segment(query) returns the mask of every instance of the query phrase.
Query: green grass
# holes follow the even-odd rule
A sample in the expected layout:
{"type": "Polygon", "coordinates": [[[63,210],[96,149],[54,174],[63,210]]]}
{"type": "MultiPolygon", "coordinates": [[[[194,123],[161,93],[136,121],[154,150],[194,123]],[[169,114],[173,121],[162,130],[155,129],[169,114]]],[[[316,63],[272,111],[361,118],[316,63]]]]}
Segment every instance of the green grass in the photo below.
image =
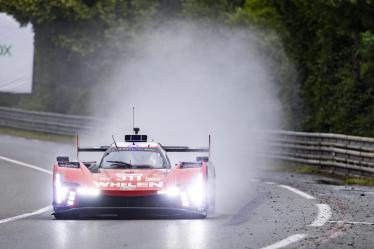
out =
{"type": "Polygon", "coordinates": [[[359,185],[370,186],[374,186],[374,177],[348,177],[344,179],[345,184],[350,185],[359,185]]]}
{"type": "Polygon", "coordinates": [[[296,173],[313,174],[322,174],[323,172],[316,167],[306,165],[302,165],[297,167],[296,166],[295,171],[296,173]]]}
{"type": "Polygon", "coordinates": [[[22,137],[30,139],[34,139],[47,141],[51,141],[65,143],[70,143],[74,141],[74,137],[58,135],[54,135],[41,132],[28,131],[24,130],[16,129],[12,128],[0,127],[0,134],[12,136],[22,137]]]}
{"type": "Polygon", "coordinates": [[[295,173],[310,174],[325,176],[335,179],[339,180],[343,183],[347,185],[355,185],[370,186],[374,186],[374,177],[361,177],[349,176],[345,176],[334,174],[333,173],[321,170],[319,167],[314,166],[302,165],[298,165],[300,166],[288,167],[288,170],[295,172],[295,173]]]}

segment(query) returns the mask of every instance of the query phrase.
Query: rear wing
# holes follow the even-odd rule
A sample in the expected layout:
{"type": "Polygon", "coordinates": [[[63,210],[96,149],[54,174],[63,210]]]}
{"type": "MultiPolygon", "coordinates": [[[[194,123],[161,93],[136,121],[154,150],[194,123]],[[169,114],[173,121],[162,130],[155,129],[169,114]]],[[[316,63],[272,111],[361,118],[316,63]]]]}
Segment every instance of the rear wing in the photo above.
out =
{"type": "Polygon", "coordinates": [[[208,153],[210,152],[210,148],[209,147],[193,148],[185,146],[163,146],[163,149],[167,152],[208,152],[208,153]]]}
{"type": "Polygon", "coordinates": [[[108,148],[109,150],[110,146],[104,146],[86,147],[80,147],[80,143],[78,134],[76,134],[76,140],[77,158],[79,158],[79,152],[105,152],[108,148]]]}
{"type": "MultiPolygon", "coordinates": [[[[208,140],[208,147],[194,147],[196,148],[185,146],[162,146],[163,149],[167,152],[203,152],[208,153],[208,158],[210,157],[211,143],[211,135],[209,135],[208,140]]],[[[79,142],[79,138],[77,134],[76,138],[77,158],[80,151],[81,152],[103,152],[107,151],[110,147],[111,146],[106,146],[86,147],[80,147],[79,142]]]]}
{"type": "Polygon", "coordinates": [[[109,149],[110,146],[100,146],[98,147],[77,147],[77,152],[104,152],[108,149],[109,149]]]}
{"type": "Polygon", "coordinates": [[[208,140],[208,147],[196,147],[180,146],[162,146],[165,151],[168,152],[203,152],[208,153],[208,158],[210,157],[211,145],[211,135],[209,135],[208,140]]]}

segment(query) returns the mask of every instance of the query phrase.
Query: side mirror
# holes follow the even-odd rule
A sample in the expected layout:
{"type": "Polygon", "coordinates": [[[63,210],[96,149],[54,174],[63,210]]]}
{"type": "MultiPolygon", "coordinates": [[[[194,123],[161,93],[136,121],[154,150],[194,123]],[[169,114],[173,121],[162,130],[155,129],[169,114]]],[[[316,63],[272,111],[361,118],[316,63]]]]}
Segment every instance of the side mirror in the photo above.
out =
{"type": "Polygon", "coordinates": [[[208,162],[209,161],[209,157],[199,156],[201,157],[196,157],[196,161],[199,162],[208,162]]]}
{"type": "Polygon", "coordinates": [[[99,165],[96,161],[94,162],[88,162],[88,164],[87,166],[85,162],[85,164],[89,170],[93,173],[99,173],[99,169],[100,163],[99,165]]]}
{"type": "Polygon", "coordinates": [[[69,162],[69,157],[65,156],[58,156],[57,159],[58,165],[59,167],[74,168],[78,168],[80,167],[80,163],[78,162],[69,162]]]}
{"type": "Polygon", "coordinates": [[[87,167],[92,167],[97,164],[97,161],[91,161],[89,162],[83,162],[83,164],[87,167]]]}
{"type": "Polygon", "coordinates": [[[58,163],[60,163],[64,164],[65,162],[65,164],[69,162],[69,157],[65,156],[58,156],[56,160],[57,160],[58,163]]]}

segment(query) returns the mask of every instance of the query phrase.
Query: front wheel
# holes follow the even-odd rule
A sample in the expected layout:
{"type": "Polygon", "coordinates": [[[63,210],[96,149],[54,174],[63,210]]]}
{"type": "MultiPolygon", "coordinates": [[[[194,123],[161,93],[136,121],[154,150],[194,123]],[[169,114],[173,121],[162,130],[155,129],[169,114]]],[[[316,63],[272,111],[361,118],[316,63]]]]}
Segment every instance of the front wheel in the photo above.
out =
{"type": "Polygon", "coordinates": [[[207,218],[207,213],[203,213],[196,215],[196,217],[194,218],[199,219],[203,219],[207,218]]]}
{"type": "Polygon", "coordinates": [[[212,183],[208,185],[208,188],[206,202],[207,202],[206,205],[207,214],[210,216],[214,215],[215,213],[215,182],[212,182],[212,183]]]}
{"type": "Polygon", "coordinates": [[[208,209],[208,214],[211,215],[211,216],[215,214],[215,200],[213,197],[210,201],[209,205],[208,203],[208,207],[207,211],[208,209]]]}

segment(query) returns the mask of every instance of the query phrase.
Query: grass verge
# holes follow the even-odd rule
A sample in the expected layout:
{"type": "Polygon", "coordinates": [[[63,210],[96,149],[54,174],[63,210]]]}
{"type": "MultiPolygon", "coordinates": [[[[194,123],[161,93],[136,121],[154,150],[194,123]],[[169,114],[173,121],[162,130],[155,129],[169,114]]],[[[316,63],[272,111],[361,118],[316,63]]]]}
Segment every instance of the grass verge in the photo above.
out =
{"type": "Polygon", "coordinates": [[[320,169],[319,167],[306,165],[296,165],[298,166],[293,166],[289,167],[283,166],[282,169],[286,168],[291,171],[297,173],[307,174],[311,174],[325,176],[338,180],[344,184],[349,185],[374,186],[374,177],[362,176],[363,177],[349,176],[345,176],[332,173],[334,172],[328,171],[330,172],[320,169]]]}
{"type": "Polygon", "coordinates": [[[348,177],[344,180],[347,185],[359,185],[370,186],[374,186],[374,177],[348,177]]]}
{"type": "Polygon", "coordinates": [[[24,130],[17,129],[4,127],[0,127],[0,134],[5,135],[21,137],[31,139],[35,139],[40,140],[57,142],[66,143],[70,143],[74,141],[74,137],[58,135],[54,135],[41,132],[28,131],[24,130]]]}

